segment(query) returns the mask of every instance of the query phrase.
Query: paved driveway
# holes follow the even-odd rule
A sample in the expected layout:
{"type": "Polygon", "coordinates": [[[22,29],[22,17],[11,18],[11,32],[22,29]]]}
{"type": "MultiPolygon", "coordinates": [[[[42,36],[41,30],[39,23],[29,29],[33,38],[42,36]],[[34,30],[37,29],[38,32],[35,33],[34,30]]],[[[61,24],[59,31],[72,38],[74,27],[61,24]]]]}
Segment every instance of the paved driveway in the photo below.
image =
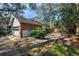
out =
{"type": "Polygon", "coordinates": [[[0,38],[0,43],[5,42],[3,41],[7,40],[9,39],[5,36],[1,37],[0,38]]]}

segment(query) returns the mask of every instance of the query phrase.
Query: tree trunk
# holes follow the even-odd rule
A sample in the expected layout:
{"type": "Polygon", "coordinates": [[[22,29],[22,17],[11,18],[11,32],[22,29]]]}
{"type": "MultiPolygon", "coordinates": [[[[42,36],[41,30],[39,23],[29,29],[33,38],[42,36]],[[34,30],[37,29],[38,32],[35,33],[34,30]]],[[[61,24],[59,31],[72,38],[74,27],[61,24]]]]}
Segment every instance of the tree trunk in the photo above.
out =
{"type": "Polygon", "coordinates": [[[76,24],[76,35],[79,35],[79,24],[76,24]]]}
{"type": "Polygon", "coordinates": [[[52,21],[50,19],[50,30],[52,27],[52,21]]]}

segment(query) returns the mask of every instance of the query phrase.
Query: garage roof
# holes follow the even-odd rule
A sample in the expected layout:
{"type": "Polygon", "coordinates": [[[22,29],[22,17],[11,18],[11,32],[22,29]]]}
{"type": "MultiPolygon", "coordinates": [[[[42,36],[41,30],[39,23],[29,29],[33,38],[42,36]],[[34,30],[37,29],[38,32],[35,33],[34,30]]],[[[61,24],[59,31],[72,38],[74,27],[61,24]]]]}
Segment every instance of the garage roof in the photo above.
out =
{"type": "Polygon", "coordinates": [[[11,16],[15,18],[16,18],[20,21],[19,22],[32,24],[41,25],[43,25],[37,21],[35,21],[31,19],[27,19],[21,15],[17,14],[13,15],[11,16]]]}

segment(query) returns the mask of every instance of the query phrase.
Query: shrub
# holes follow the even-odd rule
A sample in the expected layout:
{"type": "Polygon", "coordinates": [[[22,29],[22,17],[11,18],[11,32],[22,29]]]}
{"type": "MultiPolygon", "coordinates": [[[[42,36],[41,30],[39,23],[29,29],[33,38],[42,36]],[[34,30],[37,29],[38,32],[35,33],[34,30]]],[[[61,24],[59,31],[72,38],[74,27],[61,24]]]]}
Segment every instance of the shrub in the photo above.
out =
{"type": "Polygon", "coordinates": [[[5,28],[4,27],[0,27],[0,35],[5,35],[6,33],[5,32],[5,28]]]}
{"type": "Polygon", "coordinates": [[[48,33],[44,30],[40,29],[34,29],[36,30],[32,30],[30,34],[30,36],[37,38],[44,38],[44,36],[48,33]]]}
{"type": "Polygon", "coordinates": [[[67,54],[67,50],[66,52],[67,48],[68,47],[66,47],[61,44],[54,44],[49,50],[49,51],[52,55],[59,56],[63,56],[67,54]]]}
{"type": "Polygon", "coordinates": [[[73,48],[68,46],[61,43],[55,43],[51,48],[50,47],[48,51],[54,56],[72,56],[79,55],[79,51],[78,53],[79,49],[79,48],[73,48]]]}

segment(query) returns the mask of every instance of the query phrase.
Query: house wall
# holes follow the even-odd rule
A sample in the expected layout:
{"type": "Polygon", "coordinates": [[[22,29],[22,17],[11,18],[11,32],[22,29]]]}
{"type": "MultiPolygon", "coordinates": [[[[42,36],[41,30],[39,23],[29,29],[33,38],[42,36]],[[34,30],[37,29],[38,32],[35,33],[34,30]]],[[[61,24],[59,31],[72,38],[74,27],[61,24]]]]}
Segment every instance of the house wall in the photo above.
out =
{"type": "Polygon", "coordinates": [[[14,19],[12,26],[12,34],[16,36],[20,36],[19,28],[20,24],[18,20],[15,18],[14,19]]]}
{"type": "Polygon", "coordinates": [[[43,27],[40,25],[30,24],[26,23],[22,23],[20,22],[22,29],[21,27],[22,30],[29,29],[34,29],[38,27],[43,27]]]}
{"type": "Polygon", "coordinates": [[[20,25],[19,21],[15,18],[14,17],[13,26],[13,27],[18,26],[20,25]]]}
{"type": "Polygon", "coordinates": [[[21,28],[20,32],[22,32],[21,37],[24,37],[29,36],[29,35],[31,31],[32,30],[38,27],[42,27],[39,25],[32,24],[24,23],[19,23],[21,24],[20,27],[21,25],[20,29],[21,28]]]}
{"type": "Polygon", "coordinates": [[[22,38],[22,37],[26,37],[30,35],[30,31],[38,27],[43,27],[40,25],[38,25],[26,23],[19,22],[18,19],[14,18],[13,17],[14,22],[13,20],[12,29],[12,34],[16,36],[18,36],[22,38]]]}

